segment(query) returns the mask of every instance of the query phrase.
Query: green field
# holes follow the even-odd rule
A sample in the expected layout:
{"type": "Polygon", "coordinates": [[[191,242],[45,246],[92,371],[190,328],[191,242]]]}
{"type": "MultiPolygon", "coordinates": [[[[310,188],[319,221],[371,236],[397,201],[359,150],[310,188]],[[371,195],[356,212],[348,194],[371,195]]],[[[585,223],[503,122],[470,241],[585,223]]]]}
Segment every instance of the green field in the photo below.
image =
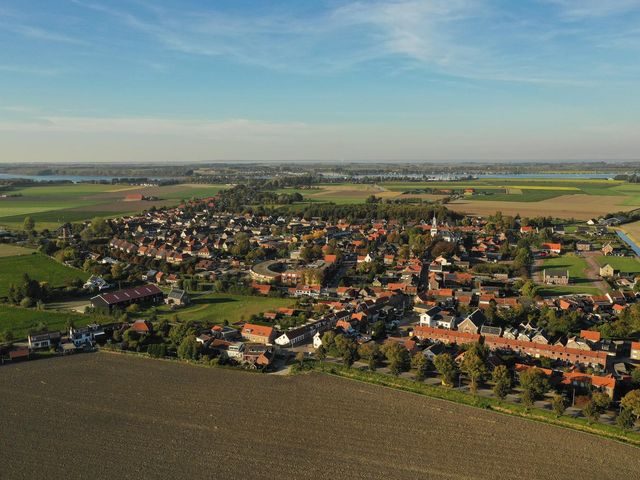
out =
{"type": "Polygon", "coordinates": [[[227,320],[231,323],[249,319],[251,315],[258,314],[281,307],[290,307],[296,302],[291,299],[285,299],[266,297],[235,295],[222,293],[212,293],[192,296],[192,303],[188,307],[172,310],[166,306],[158,308],[158,317],[161,319],[165,318],[170,319],[175,313],[182,321],[201,321],[213,324],[222,323],[227,320]]]}
{"type": "Polygon", "coordinates": [[[566,286],[542,285],[536,290],[536,294],[544,297],[549,296],[569,295],[576,294],[602,295],[604,292],[599,288],[590,286],[570,285],[566,286]]]}
{"type": "Polygon", "coordinates": [[[543,262],[542,268],[547,269],[568,269],[569,271],[570,279],[572,284],[580,283],[586,281],[590,281],[585,271],[588,267],[587,262],[582,258],[572,254],[566,254],[561,256],[546,258],[543,262]]]}
{"type": "Polygon", "coordinates": [[[33,254],[34,250],[13,244],[0,244],[0,258],[14,256],[33,254]]]}
{"type": "Polygon", "coordinates": [[[65,282],[77,278],[84,280],[88,279],[88,274],[80,270],[74,269],[61,264],[47,256],[39,253],[34,253],[30,255],[24,255],[5,257],[0,258],[0,297],[6,296],[11,284],[19,284],[22,280],[23,274],[26,273],[32,278],[42,282],[46,282],[52,286],[63,286],[65,282]]]}
{"type": "Polygon", "coordinates": [[[636,273],[640,274],[640,261],[635,257],[626,257],[606,256],[602,255],[595,258],[597,262],[601,267],[609,263],[613,268],[625,273],[636,273]]]}
{"type": "Polygon", "coordinates": [[[67,320],[71,319],[77,327],[93,322],[93,317],[66,312],[51,311],[49,310],[41,311],[33,309],[28,309],[0,304],[0,333],[11,332],[15,339],[25,338],[30,330],[38,329],[44,325],[51,331],[63,330],[67,320]]]}
{"type": "Polygon", "coordinates": [[[176,205],[180,200],[213,195],[226,186],[222,185],[189,184],[158,187],[143,187],[120,185],[82,184],[71,184],[67,185],[33,186],[3,192],[14,196],[0,199],[0,225],[9,228],[21,228],[25,216],[29,215],[35,220],[37,229],[54,228],[65,222],[83,221],[96,217],[105,217],[132,214],[154,206],[176,205]],[[125,195],[140,193],[146,196],[158,197],[155,201],[124,202],[125,195]]]}

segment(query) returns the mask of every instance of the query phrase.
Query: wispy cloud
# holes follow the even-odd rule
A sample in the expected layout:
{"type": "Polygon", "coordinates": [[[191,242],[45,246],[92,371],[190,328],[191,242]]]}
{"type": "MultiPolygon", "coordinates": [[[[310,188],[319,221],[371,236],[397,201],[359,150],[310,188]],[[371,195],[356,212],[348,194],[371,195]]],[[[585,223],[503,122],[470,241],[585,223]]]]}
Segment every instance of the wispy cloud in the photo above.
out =
{"type": "Polygon", "coordinates": [[[62,70],[53,68],[47,68],[35,67],[23,65],[0,64],[0,72],[3,72],[16,74],[33,75],[46,77],[58,75],[62,73],[62,70]]]}
{"type": "MultiPolygon", "coordinates": [[[[306,74],[332,74],[374,62],[387,64],[389,72],[417,69],[426,69],[438,74],[468,79],[541,84],[580,85],[580,81],[566,77],[563,72],[547,73],[539,70],[532,77],[529,73],[530,65],[512,58],[505,62],[502,50],[509,44],[496,42],[492,37],[500,33],[502,10],[488,0],[402,0],[350,1],[317,12],[311,17],[292,13],[250,14],[230,14],[211,9],[205,11],[169,10],[156,5],[134,10],[116,9],[106,4],[88,0],[72,0],[78,5],[102,13],[151,38],[164,48],[178,53],[208,57],[225,57],[241,63],[282,71],[306,74]],[[482,27],[490,20],[496,20],[493,35],[487,35],[482,27]]],[[[507,22],[504,34],[510,34],[513,27],[507,22]]],[[[535,41],[540,41],[540,34],[536,30],[535,41]]],[[[534,38],[530,38],[530,47],[535,45],[534,38]]]]}
{"type": "Polygon", "coordinates": [[[604,17],[623,14],[629,12],[640,9],[640,0],[542,0],[559,8],[562,15],[568,18],[578,19],[604,17]]]}
{"type": "Polygon", "coordinates": [[[78,45],[87,45],[86,41],[69,36],[64,34],[34,26],[24,24],[8,23],[0,23],[0,28],[20,35],[27,38],[44,41],[78,45]]]}

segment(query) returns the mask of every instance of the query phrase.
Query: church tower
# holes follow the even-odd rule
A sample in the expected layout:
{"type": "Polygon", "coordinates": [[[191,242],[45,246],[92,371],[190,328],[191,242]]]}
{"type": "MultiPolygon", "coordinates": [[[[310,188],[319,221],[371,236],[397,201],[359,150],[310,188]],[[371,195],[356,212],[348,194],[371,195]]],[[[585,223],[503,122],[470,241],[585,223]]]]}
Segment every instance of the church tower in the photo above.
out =
{"type": "Polygon", "coordinates": [[[432,221],[432,226],[430,232],[431,236],[434,237],[438,235],[438,230],[437,219],[435,213],[434,214],[432,221]]]}

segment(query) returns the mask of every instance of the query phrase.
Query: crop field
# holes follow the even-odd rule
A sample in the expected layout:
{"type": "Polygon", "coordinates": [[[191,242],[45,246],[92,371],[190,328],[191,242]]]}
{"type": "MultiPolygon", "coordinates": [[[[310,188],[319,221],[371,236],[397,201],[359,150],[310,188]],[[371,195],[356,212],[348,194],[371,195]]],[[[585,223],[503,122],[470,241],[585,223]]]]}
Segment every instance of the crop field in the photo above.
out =
{"type": "Polygon", "coordinates": [[[385,199],[421,198],[428,201],[436,201],[445,197],[439,190],[451,190],[460,194],[465,189],[473,188],[475,193],[448,203],[448,208],[465,213],[481,215],[493,214],[499,210],[508,215],[536,216],[547,215],[563,218],[573,218],[581,220],[612,212],[633,210],[640,207],[640,185],[604,179],[546,179],[500,178],[457,181],[423,182],[384,182],[376,184],[325,184],[312,189],[294,189],[284,188],[277,191],[291,193],[296,191],[302,194],[307,202],[332,202],[337,204],[362,203],[371,195],[385,199]]]}
{"type": "Polygon", "coordinates": [[[169,318],[176,314],[182,321],[204,321],[212,324],[221,323],[227,320],[231,323],[249,319],[252,315],[261,313],[281,307],[291,307],[296,301],[287,298],[283,299],[278,298],[236,295],[221,293],[208,293],[210,294],[192,295],[192,302],[189,306],[172,311],[167,307],[158,307],[158,318],[169,318]]]}
{"type": "Polygon", "coordinates": [[[25,338],[29,330],[38,326],[45,325],[50,331],[63,330],[68,319],[72,319],[76,326],[85,325],[92,322],[92,317],[65,312],[52,311],[50,310],[40,311],[33,309],[28,309],[0,304],[0,332],[11,332],[16,339],[25,338]]]}
{"type": "Polygon", "coordinates": [[[636,273],[640,274],[640,261],[635,257],[624,257],[606,256],[602,255],[595,258],[597,262],[601,267],[609,263],[613,268],[625,273],[636,273]]]}
{"type": "Polygon", "coordinates": [[[33,254],[34,250],[16,245],[12,244],[0,244],[0,258],[7,257],[15,256],[33,254]]]}
{"type": "Polygon", "coordinates": [[[25,216],[29,215],[36,221],[36,228],[54,228],[63,223],[86,220],[98,216],[102,217],[135,213],[154,206],[173,205],[184,199],[214,195],[225,186],[219,185],[185,184],[157,187],[145,187],[114,185],[86,184],[69,184],[71,185],[33,186],[5,192],[15,196],[0,199],[0,225],[10,228],[20,228],[25,216]],[[124,201],[125,196],[138,193],[159,198],[154,201],[124,201]]]}
{"type": "Polygon", "coordinates": [[[180,364],[104,353],[52,358],[0,367],[0,382],[3,386],[0,405],[3,416],[3,434],[0,438],[0,470],[4,480],[41,477],[42,465],[64,465],[65,479],[96,478],[251,478],[257,480],[279,478],[312,479],[360,478],[375,479],[472,479],[513,480],[536,478],[571,479],[580,478],[619,479],[636,477],[638,449],[589,435],[412,394],[318,374],[289,377],[255,374],[216,368],[199,368],[180,364]],[[564,468],[558,460],[571,458],[571,468],[564,468]],[[80,417],[83,428],[60,427],[75,425],[80,417]]]}
{"type": "Polygon", "coordinates": [[[66,281],[78,278],[85,280],[89,277],[87,273],[61,264],[47,256],[39,253],[34,253],[30,255],[23,255],[4,257],[0,257],[0,297],[6,295],[11,284],[19,284],[22,280],[23,274],[26,273],[32,278],[42,282],[46,282],[52,286],[63,286],[66,281]]]}
{"type": "Polygon", "coordinates": [[[640,221],[625,224],[620,227],[623,231],[637,243],[640,241],[640,221]]]}

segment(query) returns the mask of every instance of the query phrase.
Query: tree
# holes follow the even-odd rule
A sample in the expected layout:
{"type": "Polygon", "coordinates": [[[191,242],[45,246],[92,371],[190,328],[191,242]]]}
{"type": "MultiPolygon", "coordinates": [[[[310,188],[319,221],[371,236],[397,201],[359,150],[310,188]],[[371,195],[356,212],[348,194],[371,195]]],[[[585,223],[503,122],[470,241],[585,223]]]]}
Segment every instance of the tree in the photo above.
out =
{"type": "Polygon", "coordinates": [[[590,423],[597,422],[600,416],[600,412],[599,412],[597,407],[593,401],[588,401],[585,405],[582,410],[584,416],[588,419],[590,423]]]}
{"type": "Polygon", "coordinates": [[[196,360],[198,356],[199,346],[197,341],[195,335],[187,335],[181,342],[177,350],[178,358],[188,360],[196,360]]]}
{"type": "Polygon", "coordinates": [[[27,216],[24,218],[23,225],[23,230],[27,233],[32,233],[35,228],[35,222],[31,216],[27,216]]]}
{"type": "Polygon", "coordinates": [[[382,320],[378,320],[373,324],[372,329],[372,338],[375,340],[379,340],[385,338],[386,334],[386,326],[384,321],[382,320]]]}
{"type": "MultiPolygon", "coordinates": [[[[640,387],[640,368],[635,368],[632,372],[631,374],[632,382],[635,386],[640,387]]],[[[640,285],[640,281],[636,284],[640,285]]]]}
{"type": "Polygon", "coordinates": [[[357,346],[355,342],[351,339],[344,335],[340,334],[335,336],[335,349],[338,354],[342,359],[344,364],[349,367],[358,359],[357,346]]]}
{"type": "Polygon", "coordinates": [[[320,345],[316,350],[316,357],[320,360],[322,361],[326,359],[327,353],[325,348],[324,345],[320,345]]]}
{"type": "Polygon", "coordinates": [[[636,417],[640,417],[640,389],[636,389],[631,391],[624,396],[621,400],[621,405],[623,409],[626,408],[630,410],[636,417]]]}
{"type": "Polygon", "coordinates": [[[421,352],[417,352],[412,358],[412,367],[416,370],[415,379],[421,381],[425,379],[430,365],[428,358],[421,352]]]}
{"type": "Polygon", "coordinates": [[[628,430],[632,428],[634,424],[634,415],[630,408],[623,408],[622,409],[616,418],[616,424],[624,430],[628,430]]]}
{"type": "Polygon", "coordinates": [[[444,353],[435,356],[433,361],[436,369],[440,375],[442,380],[442,384],[448,386],[453,386],[457,373],[457,367],[452,357],[448,353],[444,353]]]}
{"type": "Polygon", "coordinates": [[[493,392],[500,400],[504,400],[511,389],[512,384],[512,380],[511,375],[508,369],[505,365],[498,365],[494,370],[492,374],[492,379],[494,383],[493,392]]]}
{"type": "Polygon", "coordinates": [[[470,378],[470,389],[474,394],[477,390],[478,384],[482,382],[487,372],[485,361],[481,352],[482,346],[478,344],[478,348],[474,345],[468,350],[466,351],[461,365],[461,370],[470,378]]]}
{"type": "Polygon", "coordinates": [[[305,356],[304,352],[301,351],[296,354],[296,360],[299,364],[300,367],[304,366],[305,356]]]}
{"type": "Polygon", "coordinates": [[[566,408],[566,401],[564,397],[561,395],[557,394],[553,396],[552,403],[552,408],[555,413],[557,417],[559,417],[565,412],[566,408]]]}
{"type": "Polygon", "coordinates": [[[521,397],[524,405],[529,406],[533,405],[534,401],[545,393],[548,389],[548,383],[545,375],[543,371],[537,368],[530,368],[520,373],[520,384],[522,391],[521,397]]]}
{"type": "Polygon", "coordinates": [[[602,392],[597,391],[592,394],[591,400],[594,404],[599,413],[603,413],[609,406],[611,402],[610,398],[607,394],[602,392]]]}
{"type": "Polygon", "coordinates": [[[393,375],[399,375],[402,371],[406,371],[410,362],[410,355],[406,348],[398,342],[387,341],[383,346],[381,350],[387,359],[389,368],[393,375]]]}
{"type": "Polygon", "coordinates": [[[369,342],[363,344],[358,347],[358,353],[360,357],[368,361],[368,366],[371,371],[375,370],[379,359],[380,353],[379,345],[374,342],[369,342]]]}

